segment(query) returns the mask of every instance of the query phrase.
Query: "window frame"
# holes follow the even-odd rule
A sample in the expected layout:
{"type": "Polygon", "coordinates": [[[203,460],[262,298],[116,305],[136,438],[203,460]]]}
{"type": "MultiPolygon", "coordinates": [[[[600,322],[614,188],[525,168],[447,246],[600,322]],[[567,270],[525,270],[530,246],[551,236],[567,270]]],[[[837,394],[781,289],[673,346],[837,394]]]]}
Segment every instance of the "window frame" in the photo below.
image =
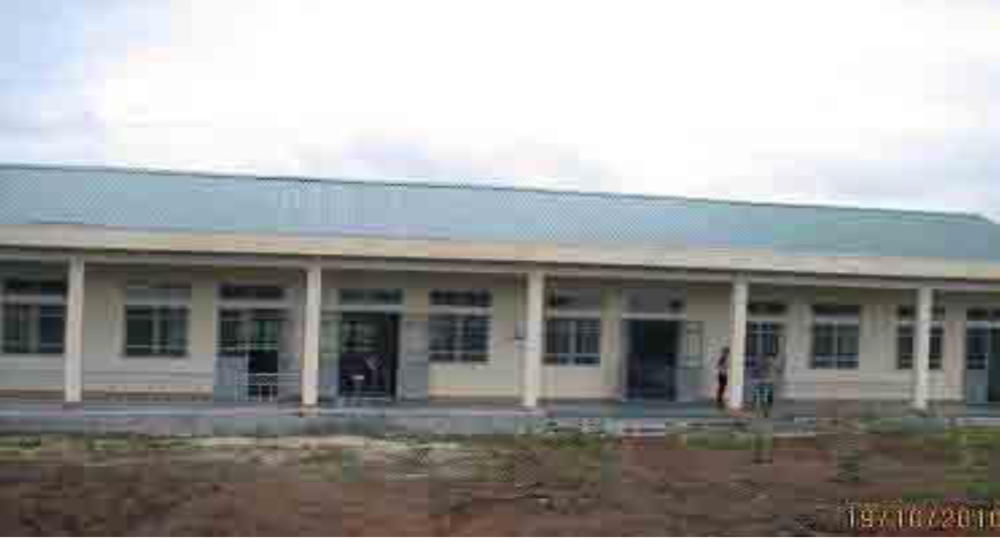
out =
{"type": "Polygon", "coordinates": [[[482,312],[489,313],[494,305],[494,296],[492,291],[487,289],[445,289],[433,289],[428,292],[428,301],[431,311],[438,312],[453,312],[478,313],[482,312]]]}
{"type": "Polygon", "coordinates": [[[193,288],[190,284],[175,282],[133,282],[125,284],[124,293],[122,329],[122,357],[126,359],[154,359],[158,358],[179,360],[188,359],[190,352],[191,320],[193,288]],[[150,327],[150,344],[130,343],[130,324],[134,322],[134,314],[141,310],[148,311],[148,323],[150,327]],[[181,345],[179,349],[172,346],[169,339],[171,332],[164,326],[178,322],[181,326],[181,345]],[[145,345],[146,353],[139,352],[145,345]]]}
{"type": "Polygon", "coordinates": [[[602,341],[603,327],[601,317],[564,316],[555,315],[546,318],[545,339],[545,349],[542,362],[547,366],[600,368],[602,360],[602,341]],[[553,346],[556,342],[553,335],[560,327],[569,332],[565,339],[569,347],[569,351],[553,351],[553,346]],[[594,351],[583,351],[580,346],[586,335],[583,330],[593,330],[592,337],[595,347],[594,351]]]}
{"type": "Polygon", "coordinates": [[[630,319],[685,320],[688,309],[688,300],[684,294],[664,289],[642,288],[636,288],[623,291],[624,302],[623,319],[630,319]],[[642,299],[645,303],[635,299],[642,299]]]}
{"type": "Polygon", "coordinates": [[[815,370],[860,370],[861,348],[863,338],[863,321],[864,307],[860,305],[849,305],[834,303],[817,303],[812,306],[811,339],[809,368],[815,370]],[[817,349],[821,329],[830,334],[831,353],[820,356],[817,349]],[[842,349],[844,335],[849,333],[853,334],[852,339],[853,345],[851,353],[845,353],[842,349]]]}
{"type": "Polygon", "coordinates": [[[973,306],[964,311],[965,323],[963,337],[964,342],[963,363],[964,370],[984,371],[989,369],[990,359],[993,355],[994,343],[993,333],[1000,329],[1000,309],[988,306],[973,306]],[[982,357],[972,357],[974,335],[982,335],[977,337],[983,341],[984,348],[982,357]]]}
{"type": "Polygon", "coordinates": [[[269,282],[257,282],[227,281],[218,283],[216,289],[216,297],[220,305],[243,306],[284,306],[292,302],[288,284],[269,282]],[[260,291],[269,289],[279,292],[277,296],[260,295],[260,291]],[[233,291],[242,291],[248,294],[232,295],[233,291]]]}
{"type": "Polygon", "coordinates": [[[41,356],[48,357],[65,355],[68,282],[60,278],[48,278],[28,279],[17,277],[3,279],[0,297],[0,355],[11,356],[41,356]],[[23,351],[9,349],[7,337],[8,329],[8,318],[12,308],[17,310],[24,309],[29,313],[18,326],[26,325],[27,329],[26,345],[23,351]],[[51,348],[42,343],[43,329],[43,319],[54,317],[43,312],[56,310],[61,327],[59,334],[59,342],[53,342],[51,348]],[[20,285],[37,284],[36,288],[29,287],[18,292],[12,289],[13,282],[20,285]],[[56,291],[49,290],[53,284],[57,284],[56,291]]]}
{"type": "Polygon", "coordinates": [[[344,310],[384,310],[388,311],[401,309],[405,305],[406,291],[401,288],[355,287],[337,288],[337,306],[344,310]]]}
{"type": "Polygon", "coordinates": [[[433,364],[456,365],[484,365],[490,362],[492,316],[487,313],[475,313],[448,311],[439,311],[428,314],[428,361],[433,364]],[[470,338],[469,330],[481,324],[482,340],[482,348],[477,347],[470,347],[470,342],[480,342],[470,338]],[[443,327],[450,335],[446,340],[448,347],[437,347],[435,334],[443,327]]]}
{"type": "Polygon", "coordinates": [[[155,305],[137,305],[127,304],[124,308],[124,327],[122,357],[128,359],[141,359],[164,358],[180,360],[188,358],[190,346],[190,309],[185,306],[155,305]],[[150,327],[150,344],[130,343],[130,326],[135,320],[135,311],[148,311],[148,323],[150,327]],[[165,326],[172,323],[180,325],[181,331],[180,347],[174,347],[170,342],[171,333],[165,326]],[[144,348],[146,352],[140,352],[144,348]]]}

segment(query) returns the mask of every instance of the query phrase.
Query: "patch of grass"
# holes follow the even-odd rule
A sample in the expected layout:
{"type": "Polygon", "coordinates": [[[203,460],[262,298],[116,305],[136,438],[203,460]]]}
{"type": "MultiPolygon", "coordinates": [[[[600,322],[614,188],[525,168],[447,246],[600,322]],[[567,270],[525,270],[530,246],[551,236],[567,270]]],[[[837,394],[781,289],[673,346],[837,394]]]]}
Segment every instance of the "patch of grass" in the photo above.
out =
{"type": "Polygon", "coordinates": [[[0,450],[14,449],[21,450],[37,449],[43,447],[43,440],[41,436],[7,436],[5,437],[0,437],[0,450]]]}
{"type": "Polygon", "coordinates": [[[24,458],[34,456],[43,449],[44,442],[41,436],[8,436],[0,438],[0,457],[11,458],[24,458]]]}
{"type": "Polygon", "coordinates": [[[900,502],[908,504],[929,504],[943,502],[949,500],[949,495],[945,490],[925,489],[915,491],[907,492],[900,495],[900,502]]]}
{"type": "Polygon", "coordinates": [[[974,501],[989,502],[1000,500],[1000,481],[984,480],[978,479],[967,482],[964,488],[966,495],[969,499],[974,501]]]}
{"type": "Polygon", "coordinates": [[[468,481],[493,482],[523,486],[543,484],[556,484],[566,486],[580,486],[600,483],[606,476],[607,470],[615,463],[614,440],[597,435],[571,430],[533,434],[509,435],[496,435],[451,439],[452,443],[458,443],[469,451],[455,458],[451,464],[440,465],[439,470],[457,472],[468,481]]]}
{"type": "Polygon", "coordinates": [[[83,447],[87,452],[102,454],[122,454],[148,452],[174,452],[196,448],[195,444],[191,439],[178,438],[137,436],[111,436],[89,437],[83,439],[83,447]]]}
{"type": "Polygon", "coordinates": [[[319,449],[311,452],[301,459],[301,464],[309,466],[339,466],[353,457],[347,457],[350,453],[347,449],[336,447],[329,447],[327,448],[319,449]]]}
{"type": "Polygon", "coordinates": [[[680,440],[681,444],[688,449],[697,450],[734,451],[741,450],[749,451],[755,449],[755,443],[752,435],[733,432],[721,432],[715,433],[709,432],[681,435],[680,440]]]}

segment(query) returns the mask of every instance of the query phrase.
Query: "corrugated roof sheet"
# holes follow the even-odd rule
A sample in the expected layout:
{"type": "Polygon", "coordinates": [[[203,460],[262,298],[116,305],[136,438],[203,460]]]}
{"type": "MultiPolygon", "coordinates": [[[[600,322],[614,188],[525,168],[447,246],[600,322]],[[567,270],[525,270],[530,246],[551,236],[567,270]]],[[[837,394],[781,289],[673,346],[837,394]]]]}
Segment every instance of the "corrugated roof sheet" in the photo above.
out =
{"type": "Polygon", "coordinates": [[[752,249],[763,249],[789,253],[902,256],[967,260],[1000,260],[1000,226],[977,215],[748,203],[630,195],[566,192],[482,186],[280,178],[103,168],[0,165],[0,224],[71,223],[141,229],[431,239],[602,245],[752,249]]]}

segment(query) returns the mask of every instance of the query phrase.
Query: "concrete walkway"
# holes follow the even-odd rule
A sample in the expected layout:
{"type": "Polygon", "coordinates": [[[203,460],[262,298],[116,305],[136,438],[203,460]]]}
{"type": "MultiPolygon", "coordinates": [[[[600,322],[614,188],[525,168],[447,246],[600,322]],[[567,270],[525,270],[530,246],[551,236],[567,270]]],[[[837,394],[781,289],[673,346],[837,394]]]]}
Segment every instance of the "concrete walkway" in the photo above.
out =
{"type": "MultiPolygon", "coordinates": [[[[153,402],[135,403],[92,401],[70,409],[57,402],[0,402],[0,433],[60,432],[65,433],[132,433],[156,435],[253,435],[261,436],[352,432],[367,433],[477,434],[538,432],[556,429],[567,429],[630,435],[657,435],[697,427],[746,429],[754,418],[749,413],[735,414],[718,409],[711,403],[564,401],[544,402],[539,409],[525,409],[515,402],[493,401],[432,400],[415,402],[344,401],[304,411],[295,404],[245,404],[153,402]]],[[[947,415],[920,417],[901,410],[881,409],[867,415],[868,420],[898,421],[926,426],[966,425],[1000,426],[1000,408],[968,407],[954,410],[947,415]]],[[[799,431],[808,430],[829,415],[821,407],[811,408],[799,404],[776,407],[773,423],[776,430],[799,431]]]]}

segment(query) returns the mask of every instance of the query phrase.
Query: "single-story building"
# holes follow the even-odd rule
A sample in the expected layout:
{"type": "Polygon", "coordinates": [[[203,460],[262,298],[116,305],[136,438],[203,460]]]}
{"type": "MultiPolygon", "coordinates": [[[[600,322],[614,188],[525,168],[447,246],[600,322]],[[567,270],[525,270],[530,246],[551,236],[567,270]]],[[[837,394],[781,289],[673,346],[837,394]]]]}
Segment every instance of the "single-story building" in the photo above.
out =
{"type": "Polygon", "coordinates": [[[715,395],[717,357],[730,346],[728,403],[734,409],[743,405],[759,359],[774,355],[785,362],[780,395],[787,400],[884,400],[926,408],[931,401],[1000,402],[1000,226],[979,215],[776,204],[480,186],[263,177],[109,168],[3,165],[0,173],[0,396],[54,398],[71,403],[103,397],[185,397],[227,401],[299,401],[308,407],[342,398],[515,400],[529,409],[556,399],[706,401],[715,395]]]}

